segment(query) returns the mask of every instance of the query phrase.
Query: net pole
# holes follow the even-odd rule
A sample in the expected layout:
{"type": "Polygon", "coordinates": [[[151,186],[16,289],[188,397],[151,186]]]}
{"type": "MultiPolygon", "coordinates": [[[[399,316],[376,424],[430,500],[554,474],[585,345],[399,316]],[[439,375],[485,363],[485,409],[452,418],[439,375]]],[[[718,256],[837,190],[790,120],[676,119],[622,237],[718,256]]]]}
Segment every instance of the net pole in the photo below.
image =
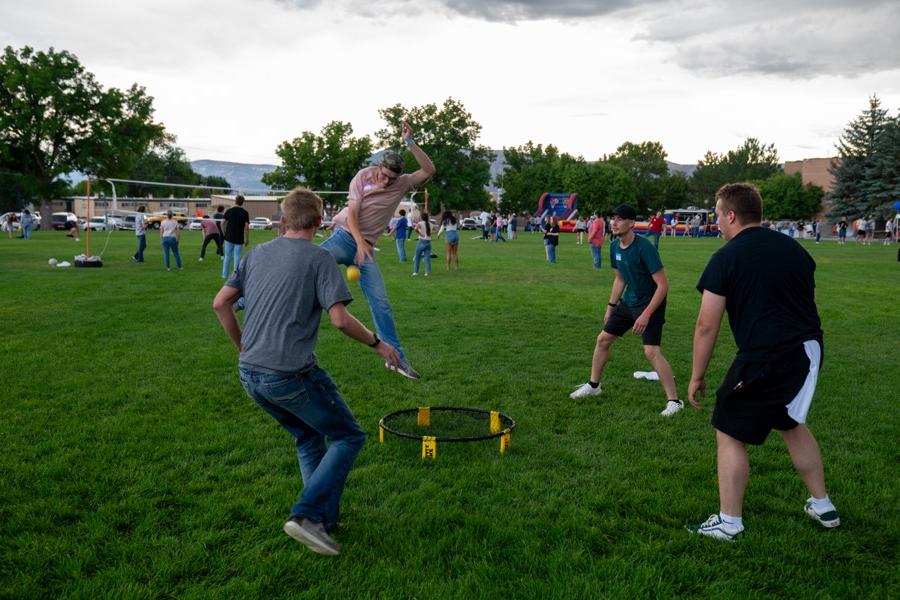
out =
{"type": "MultiPolygon", "coordinates": [[[[90,258],[90,242],[91,222],[90,199],[91,192],[90,187],[91,180],[89,175],[87,178],[86,191],[86,209],[87,219],[85,235],[86,237],[86,256],[90,258]]],[[[76,231],[77,229],[77,219],[76,221],[76,231]]]]}

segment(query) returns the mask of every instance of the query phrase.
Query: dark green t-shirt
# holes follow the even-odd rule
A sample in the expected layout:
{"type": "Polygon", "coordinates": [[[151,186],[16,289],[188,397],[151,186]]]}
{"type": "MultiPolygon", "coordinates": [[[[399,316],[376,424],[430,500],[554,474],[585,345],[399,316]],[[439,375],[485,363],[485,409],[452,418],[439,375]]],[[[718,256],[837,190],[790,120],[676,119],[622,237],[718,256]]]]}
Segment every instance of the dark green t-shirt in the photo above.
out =
{"type": "Polygon", "coordinates": [[[663,268],[658,252],[652,243],[642,236],[636,235],[632,243],[625,249],[621,248],[620,239],[615,239],[610,246],[610,259],[612,268],[618,269],[627,286],[622,300],[625,305],[631,307],[643,306],[649,303],[657,287],[651,275],[663,268]]]}

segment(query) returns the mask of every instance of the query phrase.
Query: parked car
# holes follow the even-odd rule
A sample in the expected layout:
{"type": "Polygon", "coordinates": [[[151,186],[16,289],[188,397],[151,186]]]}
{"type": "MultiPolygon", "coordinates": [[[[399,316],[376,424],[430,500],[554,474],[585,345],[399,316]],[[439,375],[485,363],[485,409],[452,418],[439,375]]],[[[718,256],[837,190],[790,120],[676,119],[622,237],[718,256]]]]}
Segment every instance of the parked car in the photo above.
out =
{"type": "Polygon", "coordinates": [[[107,222],[112,224],[115,229],[119,229],[123,228],[124,222],[124,217],[117,215],[106,215],[107,222]]]}
{"type": "Polygon", "coordinates": [[[272,229],[273,225],[271,220],[267,218],[263,217],[256,217],[251,220],[248,227],[252,230],[265,230],[272,229]]]}
{"type": "MultiPolygon", "coordinates": [[[[166,219],[166,211],[155,213],[146,219],[148,229],[159,229],[161,222],[166,219]]],[[[184,212],[177,211],[173,211],[173,218],[178,222],[181,227],[185,227],[188,223],[188,218],[184,212]]]]}
{"type": "Polygon", "coordinates": [[[130,230],[135,230],[135,225],[136,215],[127,215],[122,219],[122,223],[119,229],[130,230]]]}
{"type": "Polygon", "coordinates": [[[202,219],[197,218],[193,218],[187,228],[189,230],[201,230],[201,225],[202,219]]]}
{"type": "Polygon", "coordinates": [[[115,229],[115,225],[103,216],[96,216],[90,218],[89,222],[85,223],[83,227],[84,230],[90,229],[92,231],[111,231],[115,229]]]}
{"type": "Polygon", "coordinates": [[[459,229],[464,230],[474,230],[479,229],[479,225],[475,219],[471,218],[463,218],[459,224],[459,229]]]}
{"type": "Polygon", "coordinates": [[[54,230],[66,230],[65,224],[70,221],[72,222],[79,223],[79,218],[74,213],[66,212],[56,212],[51,214],[51,225],[54,230]]]}

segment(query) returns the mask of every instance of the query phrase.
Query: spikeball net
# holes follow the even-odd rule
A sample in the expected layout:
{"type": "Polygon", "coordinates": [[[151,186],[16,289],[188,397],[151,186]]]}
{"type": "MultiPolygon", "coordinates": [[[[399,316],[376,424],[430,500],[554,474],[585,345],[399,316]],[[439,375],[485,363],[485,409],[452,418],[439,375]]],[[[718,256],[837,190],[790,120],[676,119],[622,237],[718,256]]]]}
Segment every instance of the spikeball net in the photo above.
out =
{"type": "Polygon", "coordinates": [[[502,455],[510,448],[511,432],[517,424],[513,419],[501,412],[474,408],[438,406],[436,407],[422,407],[399,410],[383,416],[379,422],[379,442],[384,444],[385,432],[401,438],[417,440],[421,441],[423,459],[436,460],[438,443],[461,442],[475,442],[499,438],[499,450],[502,455]]]}

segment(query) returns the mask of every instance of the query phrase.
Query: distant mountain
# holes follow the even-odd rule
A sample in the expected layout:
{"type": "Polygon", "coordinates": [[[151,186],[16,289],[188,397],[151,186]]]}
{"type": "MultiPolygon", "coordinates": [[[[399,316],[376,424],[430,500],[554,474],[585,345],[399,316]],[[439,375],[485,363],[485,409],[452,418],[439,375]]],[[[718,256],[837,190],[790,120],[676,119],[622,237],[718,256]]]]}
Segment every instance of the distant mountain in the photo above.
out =
{"type": "MultiPolygon", "coordinates": [[[[261,179],[262,175],[275,169],[277,165],[263,164],[250,164],[211,160],[198,160],[191,163],[193,170],[204,176],[214,175],[223,177],[238,190],[246,192],[264,192],[271,189],[262,183],[261,179]]],[[[491,180],[485,188],[492,192],[497,192],[494,182],[495,178],[502,172],[506,165],[503,150],[493,150],[496,156],[490,167],[491,180]]],[[[686,165],[668,162],[669,174],[682,173],[689,178],[697,165],[686,165]]],[[[380,158],[384,151],[379,151],[370,157],[369,162],[375,164],[380,158]]]]}
{"type": "Polygon", "coordinates": [[[269,187],[262,183],[261,179],[264,174],[275,170],[276,165],[264,164],[250,164],[211,160],[199,160],[190,162],[192,169],[197,173],[204,176],[219,176],[224,178],[237,190],[248,193],[269,191],[269,187]]]}

